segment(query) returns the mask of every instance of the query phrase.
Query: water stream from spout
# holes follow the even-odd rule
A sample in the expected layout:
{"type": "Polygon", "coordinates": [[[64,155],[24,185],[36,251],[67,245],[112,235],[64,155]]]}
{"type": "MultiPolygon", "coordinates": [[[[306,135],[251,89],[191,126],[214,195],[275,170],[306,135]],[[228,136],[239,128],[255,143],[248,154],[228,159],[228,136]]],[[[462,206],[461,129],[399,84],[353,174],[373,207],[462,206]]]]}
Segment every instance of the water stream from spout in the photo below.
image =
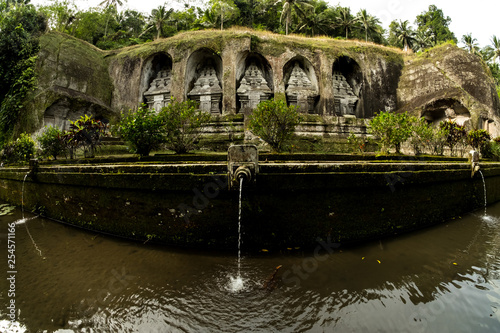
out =
{"type": "Polygon", "coordinates": [[[238,278],[241,278],[241,219],[242,197],[243,181],[243,177],[240,178],[239,197],[239,206],[238,227],[238,278]]]}
{"type": "Polygon", "coordinates": [[[238,180],[240,181],[239,194],[239,203],[238,226],[238,245],[237,272],[237,278],[231,278],[231,291],[236,292],[243,288],[243,280],[241,276],[241,222],[242,200],[242,194],[243,184],[244,178],[242,177],[238,180]]]}
{"type": "Polygon", "coordinates": [[[24,213],[24,198],[25,186],[26,178],[28,177],[29,173],[27,173],[24,177],[22,185],[22,195],[21,199],[22,206],[21,204],[22,219],[18,221],[14,224],[17,224],[15,225],[24,224],[27,232],[35,248],[43,259],[45,259],[45,257],[43,257],[42,252],[38,246],[37,245],[29,230],[28,226],[26,222],[29,220],[36,218],[36,216],[31,218],[25,218],[24,213]]]}
{"type": "Polygon", "coordinates": [[[479,172],[481,176],[483,184],[484,192],[484,216],[488,215],[487,214],[487,199],[486,186],[484,176],[480,169],[479,172]]]}
{"type": "Polygon", "coordinates": [[[24,190],[26,178],[28,177],[28,172],[24,177],[22,185],[22,203],[21,207],[22,215],[22,221],[25,221],[24,210],[24,190]]]}

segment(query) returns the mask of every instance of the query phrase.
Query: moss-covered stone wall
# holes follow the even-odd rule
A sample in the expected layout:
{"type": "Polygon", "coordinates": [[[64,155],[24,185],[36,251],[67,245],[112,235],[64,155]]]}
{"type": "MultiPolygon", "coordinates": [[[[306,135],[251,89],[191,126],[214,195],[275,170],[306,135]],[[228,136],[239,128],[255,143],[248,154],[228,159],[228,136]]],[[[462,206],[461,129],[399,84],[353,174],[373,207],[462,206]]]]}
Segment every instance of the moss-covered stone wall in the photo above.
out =
{"type": "Polygon", "coordinates": [[[18,130],[33,131],[43,126],[54,114],[64,117],[73,117],[84,112],[115,119],[122,111],[135,108],[144,101],[143,95],[159,66],[164,65],[171,68],[172,77],[171,96],[179,100],[186,99],[200,62],[207,58],[218,59],[217,73],[222,89],[221,115],[234,114],[241,110],[236,92],[248,57],[262,62],[262,68],[266,68],[273,96],[278,99],[286,99],[286,78],[291,62],[297,61],[307,67],[306,71],[319,90],[313,112],[326,118],[335,114],[333,83],[333,69],[348,64],[351,83],[355,81],[359,99],[356,109],[356,118],[369,118],[381,110],[409,111],[437,118],[435,110],[441,112],[449,107],[459,113],[470,114],[473,127],[488,129],[496,135],[500,104],[489,70],[479,58],[453,45],[445,44],[419,54],[409,55],[397,49],[359,41],[341,41],[328,38],[308,38],[245,30],[214,31],[213,30],[181,33],[173,37],[113,51],[102,51],[85,42],[60,33],[52,32],[43,36],[38,66],[39,86],[27,102],[18,130]]]}
{"type": "MultiPolygon", "coordinates": [[[[255,184],[243,187],[243,208],[242,213],[245,250],[302,246],[314,246],[318,237],[342,243],[356,242],[396,234],[431,225],[484,206],[483,185],[480,175],[471,178],[469,164],[455,161],[436,163],[410,160],[390,161],[337,162],[332,160],[317,162],[280,161],[280,155],[261,156],[260,170],[255,184]]],[[[24,187],[24,199],[25,207],[42,213],[46,216],[88,229],[136,239],[142,241],[150,240],[165,244],[234,249],[237,241],[238,193],[227,189],[227,164],[223,161],[189,163],[165,160],[136,163],[113,162],[97,164],[42,165],[34,175],[27,178],[24,187]]],[[[23,180],[28,168],[1,168],[0,173],[0,199],[16,204],[21,203],[23,180]]],[[[500,200],[500,163],[482,164],[481,168],[486,180],[488,203],[500,200]]]]}

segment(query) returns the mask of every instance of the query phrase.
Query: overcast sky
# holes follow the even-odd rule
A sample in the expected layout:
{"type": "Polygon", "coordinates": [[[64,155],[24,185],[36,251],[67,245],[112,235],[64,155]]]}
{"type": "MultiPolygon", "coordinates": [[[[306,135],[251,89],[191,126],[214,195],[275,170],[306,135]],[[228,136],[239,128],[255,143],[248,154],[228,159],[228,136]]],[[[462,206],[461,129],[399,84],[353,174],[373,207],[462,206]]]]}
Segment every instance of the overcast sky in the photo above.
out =
{"type": "MultiPolygon", "coordinates": [[[[459,42],[463,34],[470,33],[476,38],[481,48],[491,44],[491,38],[494,34],[500,37],[500,26],[498,18],[498,0],[478,0],[474,1],[452,0],[416,0],[412,1],[394,0],[343,0],[339,1],[333,0],[326,0],[332,5],[339,4],[346,7],[350,7],[353,14],[357,13],[359,9],[366,9],[370,14],[379,18],[382,22],[383,27],[387,29],[392,20],[397,19],[408,20],[415,29],[416,25],[414,23],[417,15],[428,9],[429,5],[433,4],[442,9],[445,16],[449,16],[452,20],[450,28],[454,33],[459,42]]],[[[122,9],[134,9],[146,13],[150,13],[151,9],[155,8],[164,3],[163,1],[155,0],[125,0],[122,9]]],[[[98,5],[104,0],[76,0],[74,1],[78,8],[82,9],[98,5]]],[[[166,3],[179,8],[179,2],[183,3],[185,0],[171,0],[166,3]]],[[[49,2],[46,0],[31,0],[35,5],[49,2]]],[[[197,3],[206,3],[206,1],[196,0],[189,0],[186,2],[197,3]]]]}

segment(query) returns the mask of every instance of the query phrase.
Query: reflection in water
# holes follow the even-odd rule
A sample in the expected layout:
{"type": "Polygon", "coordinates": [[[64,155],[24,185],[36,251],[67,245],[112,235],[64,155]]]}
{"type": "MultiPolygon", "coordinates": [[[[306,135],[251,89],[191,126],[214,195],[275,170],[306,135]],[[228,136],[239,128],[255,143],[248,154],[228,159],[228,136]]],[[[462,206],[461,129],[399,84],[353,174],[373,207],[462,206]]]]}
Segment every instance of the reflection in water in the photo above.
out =
{"type": "MultiPolygon", "coordinates": [[[[355,332],[482,332],[500,330],[500,229],[500,204],[488,207],[489,216],[485,217],[480,212],[428,229],[351,248],[336,248],[327,242],[310,251],[290,250],[286,253],[248,256],[241,263],[241,275],[245,282],[242,290],[232,293],[231,278],[238,274],[238,257],[229,253],[172,250],[164,247],[140,244],[86,232],[41,218],[26,219],[33,241],[44,251],[41,258],[24,226],[18,225],[16,231],[16,253],[17,257],[16,298],[19,324],[32,331],[86,332],[91,328],[98,332],[229,332],[243,331],[262,332],[322,332],[326,331],[355,332]],[[262,288],[264,281],[281,264],[280,278],[274,289],[262,288]]],[[[1,279],[0,328],[8,326],[6,307],[8,301],[6,279],[1,279]]],[[[15,210],[14,215],[1,216],[0,234],[6,234],[7,223],[20,220],[22,214],[15,210]]],[[[3,235],[1,246],[6,249],[6,239],[3,235]]]]}

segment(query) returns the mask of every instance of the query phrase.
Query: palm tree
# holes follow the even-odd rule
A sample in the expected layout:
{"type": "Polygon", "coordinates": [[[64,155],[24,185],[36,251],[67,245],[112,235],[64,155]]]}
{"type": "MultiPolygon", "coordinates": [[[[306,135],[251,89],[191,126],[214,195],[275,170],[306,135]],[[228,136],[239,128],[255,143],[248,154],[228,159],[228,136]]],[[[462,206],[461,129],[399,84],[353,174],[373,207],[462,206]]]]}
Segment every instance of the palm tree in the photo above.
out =
{"type": "Polygon", "coordinates": [[[465,45],[465,46],[469,53],[476,54],[480,53],[479,52],[477,40],[476,38],[473,38],[471,33],[467,33],[469,34],[463,35],[461,40],[465,45]]]}
{"type": "Polygon", "coordinates": [[[291,22],[292,14],[292,8],[300,17],[305,18],[306,16],[301,7],[304,6],[312,6],[309,4],[310,0],[278,0],[276,4],[281,1],[283,1],[283,7],[282,12],[280,18],[280,22],[285,21],[285,34],[288,35],[289,30],[289,26],[291,22]]]}
{"type": "Polygon", "coordinates": [[[434,45],[433,39],[433,35],[431,32],[430,34],[426,32],[420,30],[418,31],[417,31],[414,37],[414,42],[413,49],[415,52],[419,52],[425,50],[425,49],[434,45]]]}
{"type": "Polygon", "coordinates": [[[416,34],[415,33],[409,24],[408,20],[403,21],[399,20],[399,22],[396,22],[395,33],[396,37],[398,41],[402,42],[404,47],[403,48],[404,51],[408,51],[409,47],[411,47],[415,39],[416,34]]]}
{"type": "Polygon", "coordinates": [[[307,12],[307,15],[304,19],[304,24],[298,28],[299,31],[305,31],[307,35],[309,35],[313,37],[319,33],[326,35],[328,35],[332,27],[332,17],[334,17],[334,12],[330,8],[326,8],[321,6],[318,6],[307,12]]]}
{"type": "Polygon", "coordinates": [[[380,27],[381,21],[377,18],[368,14],[366,10],[367,9],[363,9],[358,12],[357,18],[356,18],[359,23],[361,23],[362,27],[365,31],[365,40],[366,42],[368,38],[368,34],[370,31],[380,33],[380,27]]]}
{"type": "Polygon", "coordinates": [[[340,7],[339,10],[338,15],[335,20],[335,24],[333,24],[337,27],[340,27],[346,34],[346,39],[348,39],[348,36],[349,30],[353,30],[356,26],[358,22],[358,18],[351,15],[349,7],[340,7]]]}
{"type": "Polygon", "coordinates": [[[497,38],[495,34],[494,36],[493,34],[491,42],[492,40],[493,58],[494,60],[498,59],[500,64],[500,39],[497,38]]]}
{"type": "Polygon", "coordinates": [[[118,5],[122,7],[123,3],[121,0],[104,0],[98,5],[101,6],[102,6],[108,10],[108,17],[106,22],[105,31],[105,36],[107,36],[107,30],[109,21],[111,14],[111,10],[110,12],[111,7],[112,7],[116,8],[118,5]]]}
{"type": "Polygon", "coordinates": [[[137,37],[140,37],[146,32],[154,27],[157,31],[157,35],[156,39],[159,39],[161,37],[163,26],[169,21],[170,17],[174,10],[172,8],[168,10],[166,9],[165,4],[157,8],[152,10],[149,18],[150,22],[149,26],[137,37]]]}

